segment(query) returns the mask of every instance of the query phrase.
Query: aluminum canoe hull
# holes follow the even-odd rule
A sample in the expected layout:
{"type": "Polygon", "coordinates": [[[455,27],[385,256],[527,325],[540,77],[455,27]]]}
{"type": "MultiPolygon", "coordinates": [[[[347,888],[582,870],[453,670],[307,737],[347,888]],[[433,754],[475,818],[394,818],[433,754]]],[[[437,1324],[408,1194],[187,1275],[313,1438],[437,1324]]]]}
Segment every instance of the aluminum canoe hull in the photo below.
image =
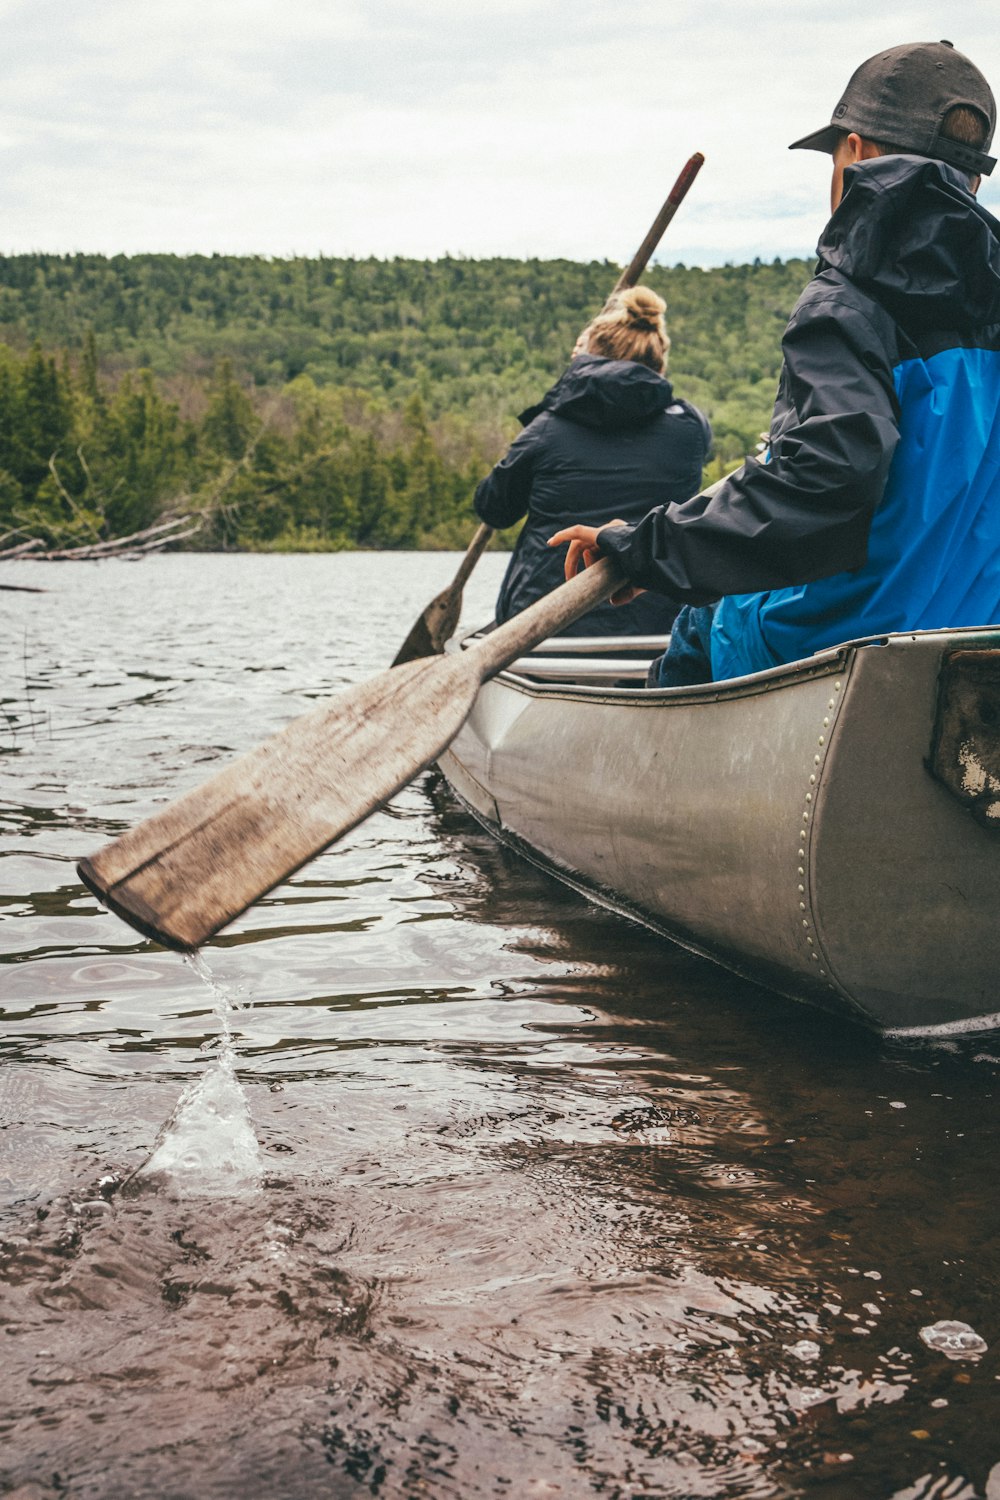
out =
{"type": "Polygon", "coordinates": [[[565,880],[713,959],[784,994],[843,1013],[880,1029],[959,1030],[1000,1020],[1000,726],[1000,630],[926,632],[849,645],[786,668],[701,688],[651,691],[543,683],[510,671],[484,686],[469,721],[438,764],[453,790],[488,829],[565,880]],[[941,733],[943,671],[972,652],[985,652],[973,665],[988,667],[985,690],[970,689],[979,740],[970,748],[965,722],[948,742],[958,759],[950,787],[929,768],[941,733]]]}

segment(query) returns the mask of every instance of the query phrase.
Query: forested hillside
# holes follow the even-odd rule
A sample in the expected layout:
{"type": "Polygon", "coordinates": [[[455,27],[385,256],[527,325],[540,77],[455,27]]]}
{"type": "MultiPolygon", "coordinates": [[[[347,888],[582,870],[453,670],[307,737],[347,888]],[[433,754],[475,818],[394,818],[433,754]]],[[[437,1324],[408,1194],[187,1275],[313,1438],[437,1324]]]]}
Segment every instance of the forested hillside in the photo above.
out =
{"type": "MultiPolygon", "coordinates": [[[[564,366],[579,330],[600,307],[618,272],[611,264],[499,260],[394,261],[149,255],[113,258],[38,254],[0,258],[0,537],[40,536],[57,546],[131,533],[170,513],[203,513],[202,532],[187,545],[290,548],[443,546],[464,544],[469,531],[471,490],[517,429],[515,413],[539,397],[564,366]]],[[[713,269],[653,268],[644,279],[668,300],[674,388],[708,412],[717,438],[709,478],[753,448],[773,403],[783,323],[811,268],[804,260],[713,269]]]]}

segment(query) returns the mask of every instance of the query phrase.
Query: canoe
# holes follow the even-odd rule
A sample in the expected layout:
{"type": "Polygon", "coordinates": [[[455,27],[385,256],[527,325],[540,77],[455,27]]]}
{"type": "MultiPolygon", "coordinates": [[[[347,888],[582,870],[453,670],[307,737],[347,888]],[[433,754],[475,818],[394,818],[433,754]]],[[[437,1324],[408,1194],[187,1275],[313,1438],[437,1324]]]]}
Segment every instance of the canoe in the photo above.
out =
{"type": "Polygon", "coordinates": [[[780,994],[846,1015],[877,1029],[946,1034],[1000,1024],[1000,627],[892,635],[853,642],[789,666],[698,688],[648,690],[641,686],[655,642],[634,639],[550,641],[484,686],[467,723],[438,764],[454,793],[492,834],[579,891],[780,994]]]}

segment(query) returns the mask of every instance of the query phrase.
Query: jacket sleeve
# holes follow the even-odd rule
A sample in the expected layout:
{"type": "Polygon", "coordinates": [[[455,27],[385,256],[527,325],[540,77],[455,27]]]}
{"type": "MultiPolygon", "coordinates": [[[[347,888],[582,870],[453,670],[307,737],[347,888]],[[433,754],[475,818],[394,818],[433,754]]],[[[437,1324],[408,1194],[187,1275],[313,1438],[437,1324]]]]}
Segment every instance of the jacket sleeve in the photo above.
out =
{"type": "Polygon", "coordinates": [[[515,523],[527,513],[538,451],[540,446],[540,430],[545,418],[536,419],[518,435],[505,456],[478,485],[474,497],[474,508],[479,518],[497,530],[515,523]]]}
{"type": "Polygon", "coordinates": [[[871,521],[882,496],[899,433],[899,412],[885,327],[880,335],[876,319],[888,317],[872,304],[873,319],[851,299],[829,294],[810,297],[806,290],[782,341],[784,360],[768,464],[749,460],[710,499],[701,496],[655,509],[634,527],[602,529],[599,540],[602,552],[619,560],[630,581],[690,604],[703,604],[727,594],[754,592],[808,582],[864,564],[871,521]]]}

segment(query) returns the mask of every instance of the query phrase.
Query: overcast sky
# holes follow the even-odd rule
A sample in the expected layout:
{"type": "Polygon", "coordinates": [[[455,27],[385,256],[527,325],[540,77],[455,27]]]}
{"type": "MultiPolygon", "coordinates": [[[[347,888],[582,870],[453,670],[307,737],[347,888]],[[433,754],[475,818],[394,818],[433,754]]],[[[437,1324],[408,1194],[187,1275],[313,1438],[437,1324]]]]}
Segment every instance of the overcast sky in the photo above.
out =
{"type": "MultiPolygon", "coordinates": [[[[826,123],[855,64],[886,45],[945,37],[970,54],[1000,91],[1000,4],[975,0],[950,8],[920,0],[888,6],[852,0],[463,0],[0,0],[0,155],[4,251],[192,252],[435,256],[446,254],[629,259],[685,159],[700,148],[708,162],[661,248],[663,261],[705,264],[812,253],[828,204],[828,159],[786,150],[789,141],[826,123]]],[[[982,199],[1000,214],[1000,167],[982,199]]]]}

